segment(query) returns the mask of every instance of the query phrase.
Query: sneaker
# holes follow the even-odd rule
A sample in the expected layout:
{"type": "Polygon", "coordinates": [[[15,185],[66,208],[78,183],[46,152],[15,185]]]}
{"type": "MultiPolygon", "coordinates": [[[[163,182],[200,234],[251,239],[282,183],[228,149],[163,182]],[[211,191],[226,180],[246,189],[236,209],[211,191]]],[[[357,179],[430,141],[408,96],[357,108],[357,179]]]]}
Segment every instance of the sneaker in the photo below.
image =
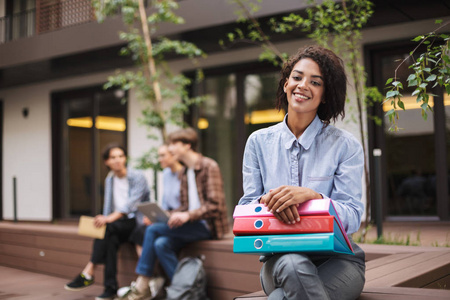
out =
{"type": "Polygon", "coordinates": [[[152,279],[149,281],[149,285],[151,293],[151,299],[154,299],[161,291],[163,287],[165,282],[164,278],[160,277],[155,277],[157,278],[152,279]]]}
{"type": "Polygon", "coordinates": [[[147,300],[152,299],[152,295],[150,289],[147,290],[143,292],[140,292],[132,285],[127,293],[118,299],[129,300],[147,300]]]}
{"type": "Polygon", "coordinates": [[[120,299],[130,292],[131,291],[131,287],[135,286],[135,281],[132,281],[130,286],[126,286],[118,289],[117,291],[117,295],[119,298],[120,299]]]}
{"type": "Polygon", "coordinates": [[[84,275],[83,274],[79,274],[74,280],[64,286],[65,289],[68,290],[73,291],[77,291],[82,290],[88,287],[94,283],[94,277],[93,277],[90,279],[86,279],[84,275]]]}
{"type": "Polygon", "coordinates": [[[113,300],[116,296],[116,290],[112,288],[108,287],[106,287],[103,293],[95,298],[95,300],[113,300]]]}

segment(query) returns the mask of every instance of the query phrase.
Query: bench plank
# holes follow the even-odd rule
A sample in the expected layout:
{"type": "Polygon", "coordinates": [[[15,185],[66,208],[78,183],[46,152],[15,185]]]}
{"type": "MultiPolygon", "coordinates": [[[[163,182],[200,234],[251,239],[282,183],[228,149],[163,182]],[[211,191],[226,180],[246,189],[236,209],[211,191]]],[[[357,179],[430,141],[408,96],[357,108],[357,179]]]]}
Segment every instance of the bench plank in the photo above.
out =
{"type": "Polygon", "coordinates": [[[206,268],[208,284],[212,287],[216,287],[228,290],[239,291],[240,294],[247,293],[257,290],[261,289],[261,287],[259,279],[259,275],[246,273],[242,273],[233,271],[210,269],[206,268]]]}
{"type": "Polygon", "coordinates": [[[366,262],[366,269],[370,269],[375,270],[380,267],[382,267],[388,264],[394,263],[399,261],[403,259],[406,259],[417,254],[413,253],[397,253],[399,254],[395,254],[384,256],[380,258],[372,260],[366,262]]]}
{"type": "Polygon", "coordinates": [[[417,253],[417,254],[401,260],[366,271],[366,286],[376,287],[383,286],[422,287],[448,274],[450,262],[450,252],[445,251],[443,252],[437,252],[417,253]]]}
{"type": "MultiPolygon", "coordinates": [[[[387,299],[404,300],[421,300],[425,299],[442,300],[448,300],[450,295],[450,291],[446,290],[423,289],[411,288],[387,287],[382,288],[365,288],[358,300],[383,300],[387,299]]],[[[262,290],[261,291],[241,296],[234,298],[236,300],[266,300],[268,298],[262,290]]]]}

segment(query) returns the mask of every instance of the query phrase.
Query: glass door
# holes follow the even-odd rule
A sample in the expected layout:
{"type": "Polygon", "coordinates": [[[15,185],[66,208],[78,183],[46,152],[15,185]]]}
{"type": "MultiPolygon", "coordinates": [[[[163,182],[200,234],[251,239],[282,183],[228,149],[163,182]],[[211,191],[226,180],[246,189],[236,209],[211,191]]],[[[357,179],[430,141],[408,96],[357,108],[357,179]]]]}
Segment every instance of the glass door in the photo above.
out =
{"type": "Polygon", "coordinates": [[[208,96],[206,101],[193,111],[192,122],[198,130],[200,139],[198,150],[204,155],[215,159],[219,164],[224,181],[224,186],[228,212],[231,217],[234,208],[243,193],[242,188],[242,161],[245,144],[249,135],[256,130],[275,124],[283,120],[284,112],[279,112],[274,109],[278,76],[277,72],[270,72],[266,71],[261,73],[225,72],[209,76],[197,87],[196,94],[208,96]]]}
{"type": "Polygon", "coordinates": [[[204,155],[216,160],[219,165],[224,182],[224,188],[229,215],[231,213],[231,209],[239,194],[238,181],[235,176],[238,171],[239,166],[238,149],[239,145],[236,143],[239,133],[242,129],[237,117],[236,78],[234,74],[225,75],[206,78],[198,91],[202,95],[206,95],[207,99],[197,110],[194,120],[198,131],[199,137],[198,151],[204,155]]]}
{"type": "MultiPolygon", "coordinates": [[[[383,201],[384,215],[390,220],[447,220],[450,214],[449,205],[449,184],[450,164],[449,129],[450,99],[439,86],[430,91],[434,94],[428,101],[433,110],[428,112],[427,120],[422,119],[420,104],[416,102],[416,97],[412,95],[415,87],[407,87],[406,80],[412,70],[407,67],[413,63],[408,53],[414,48],[414,44],[405,42],[392,45],[374,45],[366,47],[367,59],[367,69],[371,72],[370,82],[384,92],[387,79],[394,76],[394,71],[398,66],[397,77],[404,83],[402,93],[405,110],[398,110],[399,116],[398,124],[399,130],[395,132],[389,130],[390,126],[389,120],[385,117],[385,113],[393,107],[387,102],[382,105],[375,106],[369,114],[373,113],[383,119],[382,126],[377,126],[369,121],[370,138],[369,142],[371,149],[380,148],[383,154],[381,170],[383,179],[381,192],[383,201]],[[405,63],[399,64],[406,59],[405,63]]],[[[416,53],[421,53],[423,49],[419,49],[416,53]]]]}
{"type": "Polygon", "coordinates": [[[53,94],[53,102],[55,118],[53,134],[56,157],[53,162],[56,166],[52,169],[58,174],[54,180],[59,189],[54,189],[54,203],[59,209],[55,210],[56,217],[67,218],[76,217],[82,215],[94,215],[102,212],[104,180],[109,172],[102,160],[102,151],[109,143],[115,143],[126,146],[126,119],[127,111],[126,104],[120,102],[124,94],[120,91],[104,91],[99,87],[80,90],[57,93],[53,94]]]}
{"type": "MultiPolygon", "coordinates": [[[[389,199],[388,204],[388,212],[390,216],[433,216],[437,215],[436,194],[436,183],[435,138],[434,130],[433,113],[430,112],[426,121],[422,118],[420,104],[416,102],[416,97],[411,95],[414,89],[406,87],[403,93],[405,106],[405,110],[398,109],[399,118],[398,125],[400,129],[396,132],[389,131],[389,121],[385,116],[384,129],[386,141],[387,173],[389,199]]],[[[404,60],[404,54],[385,56],[382,60],[382,73],[388,75],[396,61],[404,60]]],[[[407,67],[411,61],[407,61],[399,70],[399,78],[405,82],[409,72],[407,67]]],[[[389,102],[385,102],[382,110],[386,112],[392,108],[389,102]]],[[[434,99],[430,99],[432,107],[434,99]]]]}

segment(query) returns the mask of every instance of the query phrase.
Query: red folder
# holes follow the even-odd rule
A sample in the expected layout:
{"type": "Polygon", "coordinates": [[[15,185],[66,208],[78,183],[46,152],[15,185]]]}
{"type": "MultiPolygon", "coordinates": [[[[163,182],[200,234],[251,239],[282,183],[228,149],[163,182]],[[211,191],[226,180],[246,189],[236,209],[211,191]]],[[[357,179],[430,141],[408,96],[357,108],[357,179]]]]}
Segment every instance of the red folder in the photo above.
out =
{"type": "Polygon", "coordinates": [[[301,221],[294,224],[287,224],[280,221],[274,217],[239,217],[234,219],[233,232],[236,236],[246,235],[277,234],[315,233],[333,232],[335,225],[338,230],[338,225],[333,216],[305,216],[301,217],[301,221]]]}

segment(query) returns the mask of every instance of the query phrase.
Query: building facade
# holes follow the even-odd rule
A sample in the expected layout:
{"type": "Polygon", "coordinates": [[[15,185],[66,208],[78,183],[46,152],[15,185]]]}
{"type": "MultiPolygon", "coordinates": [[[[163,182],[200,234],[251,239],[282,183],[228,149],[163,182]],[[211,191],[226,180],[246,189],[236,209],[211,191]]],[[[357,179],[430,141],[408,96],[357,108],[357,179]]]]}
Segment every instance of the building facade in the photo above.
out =
{"type": "MultiPolygon", "coordinates": [[[[6,220],[43,221],[74,219],[83,214],[95,214],[101,211],[103,181],[107,172],[101,160],[101,150],[109,142],[119,142],[127,147],[131,164],[158,142],[149,140],[147,129],[139,124],[142,105],[133,91],[125,95],[121,90],[103,90],[102,85],[117,68],[132,68],[132,61],[117,54],[123,43],[117,35],[123,27],[120,17],[111,17],[101,24],[96,23],[88,0],[0,0],[0,80],[1,170],[0,217],[6,220]]],[[[279,68],[258,61],[259,47],[244,45],[223,49],[218,44],[235,25],[234,7],[224,0],[182,0],[178,13],[187,21],[181,26],[162,26],[158,33],[194,42],[209,55],[199,63],[205,74],[205,80],[191,91],[195,95],[207,95],[208,100],[185,117],[200,132],[200,152],[217,160],[224,176],[227,204],[230,215],[242,192],[242,155],[247,137],[253,131],[280,121],[284,115],[273,110],[279,68]]],[[[400,126],[405,129],[395,133],[388,130],[389,124],[383,117],[387,108],[380,105],[369,109],[364,123],[372,183],[375,177],[372,152],[376,147],[382,150],[381,178],[382,182],[383,216],[387,219],[413,220],[449,220],[450,147],[449,143],[450,99],[441,89],[434,92],[434,112],[423,122],[410,90],[405,90],[406,111],[400,112],[400,126]],[[381,127],[373,124],[370,114],[384,119],[381,127]]],[[[374,1],[376,12],[364,30],[360,48],[368,76],[368,86],[377,86],[382,92],[387,78],[392,77],[398,62],[414,48],[411,38],[435,30],[435,19],[449,20],[450,1],[374,1]]],[[[285,0],[281,1],[264,1],[257,16],[264,19],[305,9],[306,1],[285,0]]],[[[300,47],[312,43],[301,34],[293,33],[274,40],[278,48],[292,54],[300,47]]],[[[351,132],[361,140],[357,124],[351,121],[353,103],[349,102],[346,114],[347,118],[335,125],[351,132]]],[[[168,62],[174,72],[189,74],[194,70],[189,60],[173,59],[168,62]]],[[[400,69],[399,76],[406,76],[408,69],[400,69]]],[[[348,82],[350,98],[353,92],[352,82],[348,82]]],[[[149,171],[149,181],[154,182],[153,173],[149,171]]]]}

